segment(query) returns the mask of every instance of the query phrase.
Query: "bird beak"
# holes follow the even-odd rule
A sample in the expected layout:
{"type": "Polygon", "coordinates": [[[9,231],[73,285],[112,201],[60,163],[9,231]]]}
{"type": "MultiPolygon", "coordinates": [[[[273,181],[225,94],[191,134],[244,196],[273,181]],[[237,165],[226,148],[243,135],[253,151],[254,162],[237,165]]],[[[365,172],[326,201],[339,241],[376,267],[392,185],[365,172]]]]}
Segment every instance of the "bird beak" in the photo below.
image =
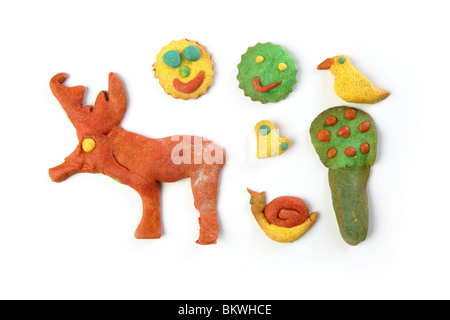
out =
{"type": "Polygon", "coordinates": [[[327,59],[323,61],[323,62],[318,65],[317,69],[319,70],[323,70],[328,69],[334,64],[334,60],[331,58],[327,58],[327,59]]]}

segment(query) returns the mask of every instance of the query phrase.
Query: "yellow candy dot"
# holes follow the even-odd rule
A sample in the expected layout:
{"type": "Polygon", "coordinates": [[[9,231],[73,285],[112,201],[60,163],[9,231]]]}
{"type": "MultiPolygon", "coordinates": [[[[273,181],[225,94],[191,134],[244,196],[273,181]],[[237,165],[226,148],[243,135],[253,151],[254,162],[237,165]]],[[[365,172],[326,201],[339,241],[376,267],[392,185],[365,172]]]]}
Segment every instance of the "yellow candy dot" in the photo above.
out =
{"type": "Polygon", "coordinates": [[[255,60],[257,63],[262,63],[264,60],[265,59],[261,56],[257,56],[255,60]]]}
{"type": "Polygon", "coordinates": [[[284,63],[280,63],[278,66],[279,70],[282,71],[286,70],[287,69],[287,65],[284,63]]]}
{"type": "Polygon", "coordinates": [[[89,138],[88,138],[84,140],[83,139],[82,146],[83,150],[88,153],[92,152],[94,149],[96,145],[95,141],[93,139],[89,138]]]}

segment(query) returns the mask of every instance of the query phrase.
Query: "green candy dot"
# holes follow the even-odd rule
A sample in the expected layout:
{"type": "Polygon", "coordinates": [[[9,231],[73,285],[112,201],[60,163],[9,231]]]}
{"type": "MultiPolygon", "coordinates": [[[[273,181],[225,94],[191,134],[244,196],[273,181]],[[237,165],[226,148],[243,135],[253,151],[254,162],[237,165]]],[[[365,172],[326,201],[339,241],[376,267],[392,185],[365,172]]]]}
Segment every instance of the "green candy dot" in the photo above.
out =
{"type": "Polygon", "coordinates": [[[195,61],[199,59],[200,57],[200,50],[195,46],[189,46],[184,49],[183,54],[186,59],[190,61],[195,61]]]}
{"type": "Polygon", "coordinates": [[[163,62],[168,66],[172,68],[176,68],[180,66],[181,62],[181,59],[179,53],[175,50],[169,50],[171,51],[167,51],[163,56],[163,62]]]}
{"type": "Polygon", "coordinates": [[[269,126],[265,125],[261,125],[259,128],[259,133],[264,136],[268,135],[269,134],[271,130],[269,126]]]}
{"type": "Polygon", "coordinates": [[[252,199],[250,201],[251,206],[252,205],[256,202],[252,199]]]}
{"type": "Polygon", "coordinates": [[[264,202],[264,199],[260,198],[262,199],[259,199],[259,203],[264,204],[265,200],[264,202]]]}
{"type": "Polygon", "coordinates": [[[189,76],[190,72],[189,68],[187,66],[183,66],[181,69],[181,71],[182,77],[186,77],[189,76]]]}
{"type": "Polygon", "coordinates": [[[282,150],[286,150],[288,148],[288,144],[286,142],[282,142],[281,145],[280,144],[282,150]]]}
{"type": "Polygon", "coordinates": [[[338,63],[341,64],[343,64],[345,62],[345,58],[343,57],[339,57],[338,59],[338,63]]]}

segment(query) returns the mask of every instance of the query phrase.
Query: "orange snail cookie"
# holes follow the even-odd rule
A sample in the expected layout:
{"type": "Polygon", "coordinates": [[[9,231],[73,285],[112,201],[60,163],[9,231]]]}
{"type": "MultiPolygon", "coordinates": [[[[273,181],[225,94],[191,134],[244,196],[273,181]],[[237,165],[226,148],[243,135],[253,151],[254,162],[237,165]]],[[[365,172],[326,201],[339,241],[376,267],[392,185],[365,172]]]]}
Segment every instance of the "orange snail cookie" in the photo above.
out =
{"type": "Polygon", "coordinates": [[[283,243],[296,241],[305,234],[314,224],[317,218],[317,212],[309,213],[309,208],[305,202],[300,198],[288,196],[279,197],[273,200],[266,206],[265,192],[260,193],[247,189],[251,196],[250,203],[252,212],[256,220],[268,237],[275,241],[283,243]]]}
{"type": "Polygon", "coordinates": [[[178,41],[174,41],[163,47],[156,57],[156,61],[153,66],[154,67],[155,77],[159,79],[160,85],[164,88],[165,92],[174,98],[186,100],[189,99],[195,99],[206,93],[207,89],[212,85],[213,69],[213,63],[210,55],[203,46],[194,41],[183,39],[178,41]]]}

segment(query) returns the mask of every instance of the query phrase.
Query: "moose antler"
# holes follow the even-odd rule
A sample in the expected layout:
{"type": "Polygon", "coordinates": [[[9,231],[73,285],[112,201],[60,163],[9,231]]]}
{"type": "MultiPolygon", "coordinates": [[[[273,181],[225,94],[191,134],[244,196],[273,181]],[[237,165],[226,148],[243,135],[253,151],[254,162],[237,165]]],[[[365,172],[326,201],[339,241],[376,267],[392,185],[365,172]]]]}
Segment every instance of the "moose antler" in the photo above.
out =
{"type": "Polygon", "coordinates": [[[85,90],[85,86],[66,87],[62,85],[68,76],[66,73],[59,73],[52,77],[50,81],[50,87],[53,94],[55,96],[73,124],[75,125],[74,121],[80,117],[81,113],[84,95],[85,90]]]}
{"type": "Polygon", "coordinates": [[[118,76],[113,73],[109,73],[109,94],[105,91],[101,91],[98,95],[93,107],[87,106],[83,106],[83,101],[85,90],[84,86],[67,87],[63,85],[68,76],[66,73],[59,73],[50,80],[50,87],[53,93],[63,108],[72,123],[79,133],[86,133],[93,134],[92,129],[96,128],[99,133],[109,132],[112,128],[119,125],[123,117],[126,110],[127,104],[126,94],[123,85],[118,76]]]}
{"type": "Polygon", "coordinates": [[[105,91],[101,91],[98,95],[95,102],[93,112],[104,115],[107,115],[108,122],[115,126],[119,125],[123,117],[127,107],[127,102],[126,93],[122,83],[118,77],[118,76],[113,73],[109,73],[109,84],[108,93],[105,91]]]}

